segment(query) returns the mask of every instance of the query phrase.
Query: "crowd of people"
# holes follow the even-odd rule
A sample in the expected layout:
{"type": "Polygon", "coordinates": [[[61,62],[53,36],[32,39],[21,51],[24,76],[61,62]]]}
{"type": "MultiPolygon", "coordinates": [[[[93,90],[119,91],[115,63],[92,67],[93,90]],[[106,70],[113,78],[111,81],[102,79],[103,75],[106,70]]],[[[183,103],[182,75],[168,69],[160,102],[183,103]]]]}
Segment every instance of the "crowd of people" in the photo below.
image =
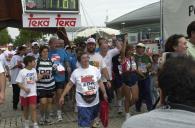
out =
{"type": "MultiPolygon", "coordinates": [[[[24,120],[24,127],[29,128],[30,120],[30,115],[33,124],[33,128],[38,128],[39,125],[52,124],[55,119],[52,117],[57,117],[57,121],[63,121],[63,109],[65,100],[65,96],[71,94],[75,95],[75,111],[78,112],[78,127],[83,128],[100,127],[100,108],[101,102],[108,102],[110,106],[117,100],[118,114],[122,114],[124,109],[126,122],[121,126],[124,128],[139,128],[144,127],[153,128],[151,127],[159,128],[163,127],[166,123],[165,119],[169,118],[167,126],[177,125],[181,127],[190,128],[194,122],[193,116],[195,114],[179,111],[172,111],[168,109],[180,109],[188,111],[195,111],[192,107],[195,99],[193,92],[195,89],[194,73],[195,69],[195,22],[192,22],[188,27],[187,31],[189,39],[182,35],[176,34],[169,37],[165,43],[165,53],[160,53],[146,54],[146,44],[140,43],[133,45],[129,44],[127,34],[124,39],[113,37],[111,41],[102,37],[98,39],[88,38],[85,43],[78,47],[72,46],[65,46],[65,41],[54,37],[49,39],[48,46],[33,42],[32,43],[30,52],[26,46],[20,46],[13,50],[13,45],[8,43],[8,50],[4,51],[0,56],[1,63],[0,66],[0,104],[4,102],[5,98],[5,75],[12,85],[13,91],[13,110],[17,111],[20,102],[24,120]],[[150,111],[157,107],[162,108],[143,115],[133,116],[130,112],[130,107],[134,104],[137,112],[142,112],[142,103],[145,103],[148,111],[150,111]],[[187,118],[184,123],[176,123],[182,119],[180,116],[187,118]],[[188,119],[192,120],[191,124],[187,124],[188,119]],[[39,110],[40,118],[37,115],[37,109],[39,110]],[[190,114],[191,118],[186,116],[190,114]],[[154,122],[160,122],[160,124],[154,122]]],[[[108,124],[103,127],[108,127],[108,124]]]]}

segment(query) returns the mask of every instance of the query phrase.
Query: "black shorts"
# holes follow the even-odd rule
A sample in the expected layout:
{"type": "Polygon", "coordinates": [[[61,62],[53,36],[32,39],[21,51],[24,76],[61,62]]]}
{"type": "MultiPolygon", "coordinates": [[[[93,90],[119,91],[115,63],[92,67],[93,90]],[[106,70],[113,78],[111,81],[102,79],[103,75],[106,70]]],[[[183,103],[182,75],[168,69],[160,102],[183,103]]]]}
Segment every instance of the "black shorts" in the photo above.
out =
{"type": "Polygon", "coordinates": [[[122,76],[122,82],[126,85],[130,87],[134,86],[138,81],[138,77],[136,73],[134,72],[126,72],[128,73],[123,73],[122,76]]]}
{"type": "Polygon", "coordinates": [[[56,90],[60,89],[64,89],[64,88],[66,84],[66,82],[64,81],[60,82],[55,82],[56,88],[56,90]]]}
{"type": "Polygon", "coordinates": [[[120,75],[119,75],[115,76],[115,77],[112,81],[112,86],[114,90],[117,90],[122,87],[123,83],[122,80],[122,76],[120,75]]]}
{"type": "Polygon", "coordinates": [[[45,98],[53,98],[54,94],[54,90],[37,90],[37,93],[38,99],[45,98]]]}

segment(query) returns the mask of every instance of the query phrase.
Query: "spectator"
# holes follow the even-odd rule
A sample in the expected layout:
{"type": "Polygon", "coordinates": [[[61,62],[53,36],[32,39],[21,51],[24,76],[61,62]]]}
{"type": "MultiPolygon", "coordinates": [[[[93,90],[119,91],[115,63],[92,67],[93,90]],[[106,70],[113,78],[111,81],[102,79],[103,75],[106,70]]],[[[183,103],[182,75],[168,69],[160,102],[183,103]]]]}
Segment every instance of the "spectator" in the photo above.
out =
{"type": "Polygon", "coordinates": [[[123,124],[122,128],[194,128],[195,124],[195,108],[194,110],[195,104],[194,105],[195,95],[195,62],[192,58],[182,57],[176,57],[178,58],[173,58],[166,61],[161,70],[158,77],[160,90],[161,90],[161,96],[163,96],[165,102],[163,107],[159,109],[154,110],[148,113],[138,115],[133,117],[129,119],[123,124]]]}
{"type": "Polygon", "coordinates": [[[187,42],[188,49],[187,52],[188,55],[193,57],[195,60],[195,21],[194,21],[192,22],[191,22],[187,28],[187,32],[189,40],[189,42],[187,42]]]}
{"type": "Polygon", "coordinates": [[[165,52],[174,52],[180,54],[185,54],[183,55],[187,54],[187,43],[186,38],[182,35],[178,35],[177,34],[170,36],[167,40],[165,46],[165,52]]]}

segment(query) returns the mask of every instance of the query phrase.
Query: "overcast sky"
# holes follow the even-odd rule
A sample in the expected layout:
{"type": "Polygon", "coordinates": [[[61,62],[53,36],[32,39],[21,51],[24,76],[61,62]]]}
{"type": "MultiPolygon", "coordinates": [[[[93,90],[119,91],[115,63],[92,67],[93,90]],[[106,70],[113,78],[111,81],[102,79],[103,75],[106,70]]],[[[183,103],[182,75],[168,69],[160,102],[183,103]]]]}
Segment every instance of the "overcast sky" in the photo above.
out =
{"type": "MultiPolygon", "coordinates": [[[[82,26],[105,26],[104,22],[105,22],[106,17],[108,14],[108,21],[111,21],[116,18],[127,13],[144,6],[158,1],[160,0],[80,0],[83,6],[82,5],[80,9],[82,21],[82,26]],[[86,20],[83,13],[83,8],[84,6],[84,11],[85,13],[87,18],[87,22],[86,23],[86,20]]],[[[12,38],[15,38],[19,33],[17,29],[9,28],[8,30],[12,38]]]]}

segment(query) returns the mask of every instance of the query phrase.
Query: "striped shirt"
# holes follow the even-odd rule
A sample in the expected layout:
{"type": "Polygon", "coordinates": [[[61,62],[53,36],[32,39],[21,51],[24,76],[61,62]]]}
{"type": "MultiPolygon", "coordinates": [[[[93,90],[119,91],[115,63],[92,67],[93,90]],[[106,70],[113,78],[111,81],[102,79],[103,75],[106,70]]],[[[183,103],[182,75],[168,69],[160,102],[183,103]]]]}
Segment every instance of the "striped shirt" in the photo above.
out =
{"type": "Polygon", "coordinates": [[[44,60],[40,58],[37,59],[37,64],[36,69],[38,74],[43,74],[47,73],[49,75],[45,75],[42,79],[37,82],[37,90],[53,91],[55,88],[55,84],[54,75],[53,77],[54,70],[52,61],[48,59],[46,60],[44,60]]]}

